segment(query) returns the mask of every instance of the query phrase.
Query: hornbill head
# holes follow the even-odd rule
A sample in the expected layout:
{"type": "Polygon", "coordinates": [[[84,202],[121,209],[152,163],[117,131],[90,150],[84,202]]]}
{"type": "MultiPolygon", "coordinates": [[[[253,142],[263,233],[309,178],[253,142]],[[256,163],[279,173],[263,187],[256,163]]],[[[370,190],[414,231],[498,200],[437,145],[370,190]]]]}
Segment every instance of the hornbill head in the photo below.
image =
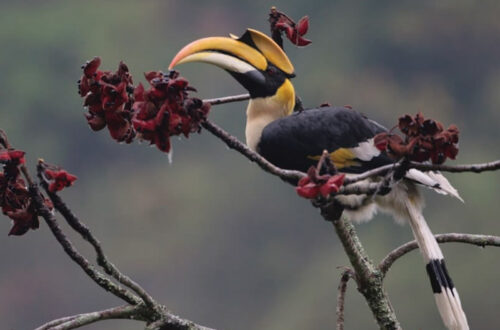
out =
{"type": "Polygon", "coordinates": [[[256,150],[263,129],[266,125],[275,120],[291,114],[295,105],[295,94],[293,86],[289,80],[295,76],[293,66],[285,53],[273,40],[263,33],[252,29],[248,29],[240,38],[232,37],[210,37],[197,40],[187,45],[176,54],[169,67],[170,70],[177,65],[190,62],[203,62],[213,64],[229,72],[249,93],[251,98],[247,110],[246,140],[249,147],[256,150]]]}

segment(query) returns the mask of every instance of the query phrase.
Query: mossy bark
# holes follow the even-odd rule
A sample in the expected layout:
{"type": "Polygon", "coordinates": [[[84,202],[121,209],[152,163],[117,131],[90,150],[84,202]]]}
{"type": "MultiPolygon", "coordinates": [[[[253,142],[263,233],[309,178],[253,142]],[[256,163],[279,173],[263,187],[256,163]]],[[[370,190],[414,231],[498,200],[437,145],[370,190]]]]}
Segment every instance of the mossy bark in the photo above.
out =
{"type": "Polygon", "coordinates": [[[331,203],[321,208],[321,213],[326,220],[332,223],[350,261],[355,273],[355,279],[357,283],[359,292],[363,295],[377,322],[380,328],[390,330],[401,328],[388,297],[383,288],[383,275],[370,259],[364,249],[351,222],[342,216],[342,208],[335,203],[331,203]]]}

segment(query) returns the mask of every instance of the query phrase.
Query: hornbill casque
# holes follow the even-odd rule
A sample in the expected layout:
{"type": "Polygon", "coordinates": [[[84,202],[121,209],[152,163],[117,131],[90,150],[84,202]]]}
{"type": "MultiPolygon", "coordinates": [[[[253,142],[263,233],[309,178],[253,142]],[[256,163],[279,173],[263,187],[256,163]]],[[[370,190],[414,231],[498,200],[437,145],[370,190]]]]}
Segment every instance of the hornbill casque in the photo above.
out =
{"type": "MultiPolygon", "coordinates": [[[[323,107],[294,112],[295,100],[295,91],[290,79],[295,77],[294,68],[286,54],[273,40],[263,33],[252,29],[248,29],[241,37],[210,37],[197,40],[187,45],[179,51],[170,64],[169,69],[181,64],[191,62],[203,62],[215,65],[225,70],[249,92],[250,98],[246,112],[246,142],[248,146],[278,167],[303,171],[316,164],[323,150],[327,150],[339,171],[347,174],[360,173],[395,161],[374,146],[373,138],[376,134],[387,131],[383,126],[367,118],[360,113],[346,107],[323,107]]],[[[438,308],[444,324],[450,329],[470,329],[457,292],[447,271],[441,251],[422,214],[423,202],[417,186],[422,185],[433,189],[439,193],[448,194],[461,199],[457,192],[443,175],[437,172],[424,172],[411,168],[388,194],[374,196],[358,195],[336,196],[337,200],[345,207],[344,215],[356,222],[369,221],[378,210],[389,212],[398,220],[407,220],[410,224],[424,259],[438,308]]]]}

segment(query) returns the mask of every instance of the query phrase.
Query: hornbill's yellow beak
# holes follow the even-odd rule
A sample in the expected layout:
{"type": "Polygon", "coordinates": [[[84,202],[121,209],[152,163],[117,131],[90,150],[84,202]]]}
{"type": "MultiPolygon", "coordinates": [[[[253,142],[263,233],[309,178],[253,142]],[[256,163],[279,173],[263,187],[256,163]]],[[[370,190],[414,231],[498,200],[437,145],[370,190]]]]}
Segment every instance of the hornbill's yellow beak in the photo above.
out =
{"type": "Polygon", "coordinates": [[[294,68],[284,51],[270,38],[259,31],[248,29],[240,38],[232,37],[211,37],[197,40],[189,44],[179,51],[170,64],[169,70],[179,64],[191,62],[203,62],[213,64],[224,69],[232,75],[250,94],[250,100],[247,107],[247,120],[245,132],[247,144],[252,150],[256,150],[264,127],[271,122],[275,120],[291,114],[295,104],[295,92],[290,80],[294,76],[294,68]]]}
{"type": "Polygon", "coordinates": [[[232,37],[210,37],[197,40],[187,45],[179,51],[170,64],[168,69],[171,69],[177,65],[190,62],[203,62],[213,64],[226,70],[234,76],[251,94],[257,89],[268,88],[269,82],[269,72],[270,68],[280,73],[284,78],[290,78],[294,76],[294,69],[292,64],[282,49],[270,38],[261,32],[249,28],[241,37],[237,39],[232,37]]]}

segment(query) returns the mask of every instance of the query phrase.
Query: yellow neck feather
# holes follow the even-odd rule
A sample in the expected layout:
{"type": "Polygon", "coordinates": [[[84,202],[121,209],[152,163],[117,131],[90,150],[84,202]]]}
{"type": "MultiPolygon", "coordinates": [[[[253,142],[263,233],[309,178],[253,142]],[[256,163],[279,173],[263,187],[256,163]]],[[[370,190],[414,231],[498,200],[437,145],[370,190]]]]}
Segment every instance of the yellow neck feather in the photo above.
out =
{"type": "Polygon", "coordinates": [[[263,128],[273,121],[286,116],[290,115],[293,111],[295,104],[295,95],[294,88],[289,79],[285,79],[284,83],[279,87],[275,95],[263,98],[250,99],[247,109],[246,136],[246,141],[251,150],[255,150],[260,139],[263,128]]]}

